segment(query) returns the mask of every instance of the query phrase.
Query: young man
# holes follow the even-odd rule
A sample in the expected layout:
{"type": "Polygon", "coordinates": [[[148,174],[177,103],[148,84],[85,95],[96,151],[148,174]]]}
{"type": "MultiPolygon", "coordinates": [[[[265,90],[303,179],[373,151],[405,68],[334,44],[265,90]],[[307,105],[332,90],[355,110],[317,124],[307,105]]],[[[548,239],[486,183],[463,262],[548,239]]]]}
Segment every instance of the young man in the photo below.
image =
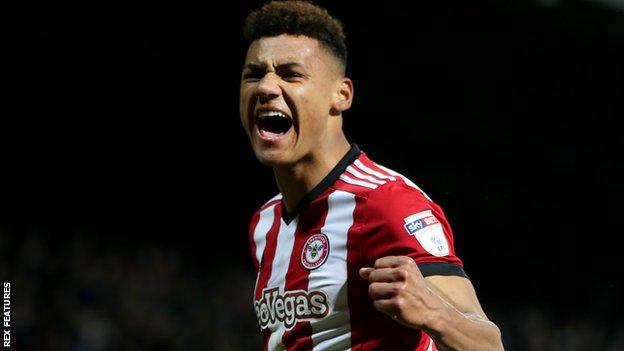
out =
{"type": "Polygon", "coordinates": [[[486,316],[454,250],[452,232],[441,209],[408,179],[371,161],[356,145],[349,144],[342,130],[342,113],[352,105],[353,83],[345,77],[346,51],[342,26],[324,10],[308,2],[274,0],[247,17],[244,32],[249,44],[240,85],[240,111],[242,123],[258,160],[272,167],[280,193],[259,209],[252,219],[250,227],[251,248],[258,274],[253,301],[267,350],[503,350],[499,329],[486,316]]]}

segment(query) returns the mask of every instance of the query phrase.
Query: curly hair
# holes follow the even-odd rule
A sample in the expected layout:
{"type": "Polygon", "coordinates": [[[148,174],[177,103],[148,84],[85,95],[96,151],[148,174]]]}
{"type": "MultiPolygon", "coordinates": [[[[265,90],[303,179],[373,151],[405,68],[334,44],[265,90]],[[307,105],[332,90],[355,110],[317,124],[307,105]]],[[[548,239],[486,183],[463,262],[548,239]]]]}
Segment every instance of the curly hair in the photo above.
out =
{"type": "Polygon", "coordinates": [[[244,38],[250,43],[259,38],[277,36],[282,34],[301,35],[316,39],[338,58],[343,67],[346,68],[347,56],[347,51],[343,26],[340,21],[330,15],[327,10],[307,1],[297,0],[273,1],[267,3],[247,16],[243,30],[244,38]]]}

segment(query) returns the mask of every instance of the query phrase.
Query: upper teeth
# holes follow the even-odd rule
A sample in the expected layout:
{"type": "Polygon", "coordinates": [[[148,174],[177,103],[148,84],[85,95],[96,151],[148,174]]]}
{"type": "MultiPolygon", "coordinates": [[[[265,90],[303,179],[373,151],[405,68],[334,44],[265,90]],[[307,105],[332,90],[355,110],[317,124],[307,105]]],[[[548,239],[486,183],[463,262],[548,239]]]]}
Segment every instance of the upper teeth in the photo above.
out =
{"type": "Polygon", "coordinates": [[[282,112],[280,111],[262,111],[257,115],[261,118],[267,117],[270,116],[277,116],[285,118],[288,118],[288,116],[282,112]]]}

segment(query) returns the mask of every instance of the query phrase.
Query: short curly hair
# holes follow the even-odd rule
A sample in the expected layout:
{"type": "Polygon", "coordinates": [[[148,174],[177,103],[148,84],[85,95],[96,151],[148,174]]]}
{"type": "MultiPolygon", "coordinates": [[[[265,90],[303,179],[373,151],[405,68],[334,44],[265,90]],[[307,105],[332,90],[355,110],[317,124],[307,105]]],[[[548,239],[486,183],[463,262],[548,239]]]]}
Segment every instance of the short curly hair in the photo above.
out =
{"type": "Polygon", "coordinates": [[[308,1],[296,0],[274,0],[267,3],[260,8],[250,13],[246,18],[243,31],[244,37],[249,43],[260,38],[277,36],[282,34],[301,35],[316,39],[338,58],[343,67],[346,68],[347,57],[346,38],[342,23],[330,15],[327,10],[308,1]]]}

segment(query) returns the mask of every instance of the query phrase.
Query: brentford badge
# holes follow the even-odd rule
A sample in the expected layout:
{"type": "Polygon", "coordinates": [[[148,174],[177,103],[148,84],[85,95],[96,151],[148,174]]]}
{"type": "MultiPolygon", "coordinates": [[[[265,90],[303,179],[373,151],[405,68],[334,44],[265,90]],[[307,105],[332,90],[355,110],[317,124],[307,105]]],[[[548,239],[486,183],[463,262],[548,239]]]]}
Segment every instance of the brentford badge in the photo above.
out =
{"type": "Polygon", "coordinates": [[[321,266],[326,260],[328,256],[329,252],[329,240],[325,234],[319,233],[311,236],[304,244],[301,259],[302,264],[306,269],[311,270],[315,269],[321,266]]]}

